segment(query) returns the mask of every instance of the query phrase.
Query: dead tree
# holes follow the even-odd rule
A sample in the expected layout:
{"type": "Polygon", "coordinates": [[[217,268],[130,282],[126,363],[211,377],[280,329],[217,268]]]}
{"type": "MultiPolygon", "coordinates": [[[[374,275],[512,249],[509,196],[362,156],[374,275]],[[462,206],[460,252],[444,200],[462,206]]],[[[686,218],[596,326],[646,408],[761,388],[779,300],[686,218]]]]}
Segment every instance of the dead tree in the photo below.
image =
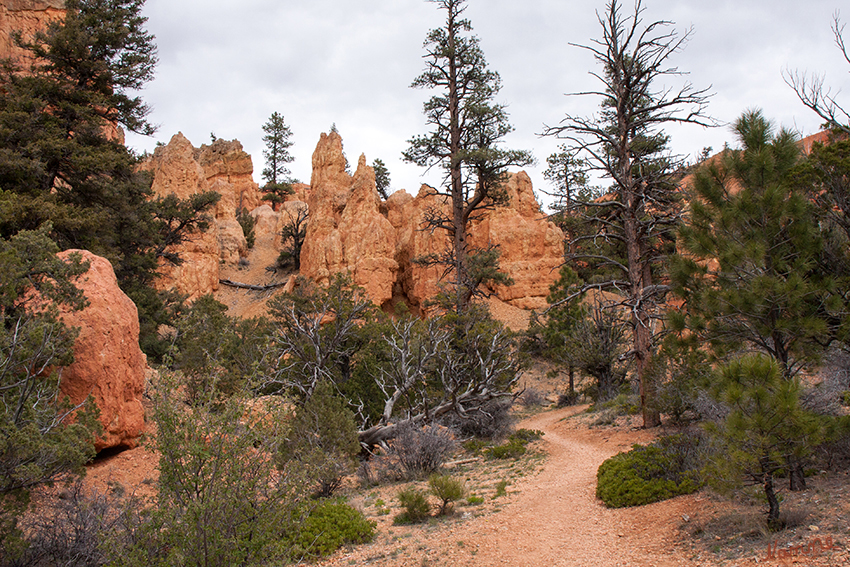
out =
{"type": "Polygon", "coordinates": [[[611,180],[610,192],[605,198],[575,203],[582,213],[586,230],[580,242],[573,242],[567,260],[578,270],[599,267],[592,282],[587,279],[565,300],[573,300],[592,290],[612,292],[622,297],[616,309],[626,308],[631,315],[632,347],[645,427],[655,427],[661,422],[652,402],[653,390],[648,381],[648,369],[654,350],[658,319],[663,315],[666,287],[661,271],[664,258],[670,253],[680,215],[675,174],[683,162],[667,152],[668,138],[660,128],[672,123],[714,124],[705,114],[709,91],[695,89],[688,83],[678,89],[658,86],[659,80],[683,74],[669,64],[668,59],[685,46],[690,30],[681,35],[670,29],[671,22],[662,20],[644,24],[642,1],[637,0],[633,13],[624,15],[618,0],[610,0],[604,13],[598,14],[603,36],[589,45],[577,45],[593,54],[601,69],[590,74],[601,82],[601,90],[576,93],[600,98],[600,112],[588,117],[568,115],[555,126],[546,126],[543,133],[566,140],[566,149],[574,158],[583,160],[589,172],[611,180]]]}
{"type": "MultiPolygon", "coordinates": [[[[828,128],[841,130],[846,134],[850,135],[850,110],[843,107],[837,102],[831,88],[824,85],[824,75],[807,76],[805,72],[785,70],[783,76],[786,83],[794,90],[801,102],[824,120],[828,128]]],[[[844,40],[843,35],[845,25],[841,23],[838,11],[833,16],[832,30],[835,42],[846,62],[850,65],[850,55],[844,40]]]]}

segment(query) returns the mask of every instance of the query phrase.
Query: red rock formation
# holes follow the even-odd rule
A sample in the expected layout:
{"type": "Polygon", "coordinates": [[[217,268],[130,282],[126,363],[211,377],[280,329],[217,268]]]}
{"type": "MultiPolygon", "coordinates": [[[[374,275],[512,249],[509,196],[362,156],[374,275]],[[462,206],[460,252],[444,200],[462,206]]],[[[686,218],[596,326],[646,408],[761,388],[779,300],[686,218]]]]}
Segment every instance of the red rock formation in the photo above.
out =
{"type": "MultiPolygon", "coordinates": [[[[255,220],[256,247],[263,247],[263,261],[276,256],[281,246],[280,232],[290,213],[308,208],[309,216],[301,258],[301,274],[323,285],[336,273],[349,273],[377,305],[384,306],[403,300],[416,311],[438,293],[444,267],[418,265],[413,259],[444,252],[448,243],[446,232],[424,230],[423,221],[429,209],[447,209],[446,200],[424,185],[415,198],[400,190],[382,203],[376,189],[374,172],[362,155],[354,176],[348,174],[339,134],[322,134],[313,156],[312,185],[295,184],[295,191],[277,211],[261,201],[257,185],[250,180],[251,162],[238,143],[221,141],[197,150],[179,133],[167,146],[158,149],[146,167],[155,173],[154,190],[161,195],[173,193],[184,199],[195,192],[212,189],[224,195],[215,213],[216,227],[185,246],[180,254],[187,260],[180,268],[165,267],[163,284],[194,296],[217,290],[221,263],[234,263],[245,254],[243,236],[234,214],[240,205],[250,211],[255,220]]],[[[515,281],[514,286],[501,286],[492,290],[502,301],[524,309],[543,307],[563,257],[563,234],[540,210],[526,173],[511,174],[506,186],[510,204],[484,213],[483,218],[470,227],[470,242],[478,247],[493,243],[501,247],[501,266],[515,281]]]]}
{"type": "Polygon", "coordinates": [[[444,270],[441,266],[427,266],[413,262],[414,259],[443,253],[449,245],[449,240],[445,231],[439,230],[432,232],[422,229],[426,212],[430,209],[442,210],[444,214],[448,214],[448,205],[443,197],[437,196],[431,187],[423,185],[415,198],[403,191],[397,191],[391,195],[387,202],[388,216],[396,230],[397,238],[396,259],[400,265],[399,290],[415,312],[421,310],[425,301],[434,297],[439,291],[440,278],[444,270]]]}
{"type": "Polygon", "coordinates": [[[218,290],[220,262],[237,263],[247,252],[247,244],[241,227],[236,219],[236,213],[240,207],[250,211],[263,204],[262,195],[252,178],[253,166],[250,156],[243,151],[240,142],[217,140],[212,145],[196,148],[179,132],[167,146],[159,147],[143,167],[154,174],[153,189],[156,194],[162,196],[173,194],[182,199],[203,191],[215,190],[223,196],[213,212],[215,221],[207,232],[195,235],[177,251],[185,262],[180,266],[163,265],[159,285],[164,288],[173,288],[194,298],[218,290]]]}
{"type": "Polygon", "coordinates": [[[313,170],[308,204],[310,213],[305,240],[301,255],[301,273],[322,284],[327,282],[332,275],[341,272],[350,273],[355,284],[363,287],[370,298],[379,306],[392,299],[398,266],[394,258],[396,249],[394,228],[380,210],[381,202],[377,192],[373,169],[366,164],[365,156],[360,157],[357,170],[352,178],[346,173],[341,138],[337,133],[322,134],[313,156],[313,170]]]}
{"type": "Polygon", "coordinates": [[[549,293],[549,288],[558,278],[558,270],[563,261],[563,232],[542,213],[533,192],[531,180],[524,171],[510,176],[505,188],[509,196],[509,205],[497,208],[485,215],[482,221],[474,225],[470,232],[470,242],[476,246],[483,247],[490,243],[498,246],[501,252],[500,261],[501,270],[512,277],[514,284],[510,286],[497,286],[494,290],[499,299],[516,307],[527,309],[539,309],[547,306],[546,297],[549,293]]]}
{"type": "Polygon", "coordinates": [[[80,332],[74,346],[75,362],[62,370],[60,390],[76,405],[92,395],[101,411],[100,420],[103,426],[103,432],[96,442],[96,450],[117,447],[133,448],[144,429],[144,410],[142,404],[145,375],[146,359],[139,347],[139,325],[137,307],[119,288],[111,264],[105,259],[86,251],[69,250],[59,254],[63,258],[74,252],[79,252],[90,265],[89,271],[76,279],[75,285],[83,291],[90,304],[83,310],[63,313],[62,320],[67,326],[80,328],[80,332]]]}
{"type": "Polygon", "coordinates": [[[13,32],[20,32],[25,39],[29,38],[36,32],[45,29],[50,22],[58,20],[64,17],[64,0],[0,0],[0,59],[10,58],[19,62],[24,66],[29,59],[29,54],[15,45],[13,38],[13,32]]]}
{"type": "MultiPolygon", "coordinates": [[[[509,204],[484,213],[481,220],[472,224],[469,230],[469,241],[472,246],[483,247],[490,243],[500,246],[500,267],[514,279],[514,286],[497,286],[494,291],[499,299],[516,307],[528,309],[545,307],[550,285],[557,280],[559,267],[563,260],[563,232],[556,226],[547,220],[534,196],[530,178],[523,172],[509,176],[505,189],[509,197],[509,204]]],[[[423,266],[412,262],[413,258],[442,253],[449,243],[445,231],[423,231],[424,214],[430,209],[442,210],[444,214],[448,214],[448,204],[428,186],[423,186],[415,199],[403,192],[395,192],[387,202],[388,216],[397,231],[397,259],[401,267],[400,285],[408,301],[417,308],[436,295],[444,268],[440,266],[423,266]]]]}

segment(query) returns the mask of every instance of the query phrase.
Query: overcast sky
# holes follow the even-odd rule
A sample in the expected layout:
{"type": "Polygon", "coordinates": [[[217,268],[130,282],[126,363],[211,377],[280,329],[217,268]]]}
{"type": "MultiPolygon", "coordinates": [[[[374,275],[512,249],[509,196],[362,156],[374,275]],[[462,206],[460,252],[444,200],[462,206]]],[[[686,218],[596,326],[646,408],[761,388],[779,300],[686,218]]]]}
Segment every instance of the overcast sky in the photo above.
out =
{"type": "MultiPolygon", "coordinates": [[[[273,112],[281,112],[293,132],[293,177],[309,183],[312,154],[320,135],[336,123],[349,161],[355,166],[360,154],[384,160],[390,172],[393,187],[415,194],[422,183],[439,184],[441,175],[402,162],[401,153],[412,136],[427,132],[421,104],[432,93],[408,87],[424,68],[422,44],[429,29],[442,26],[445,12],[423,0],[147,0],[144,12],[159,49],[159,63],[155,78],[141,94],[153,108],[150,118],[160,129],[151,139],[128,134],[128,145],[151,152],[157,142],[166,143],[180,130],[196,147],[209,142],[212,133],[223,139],[238,139],[253,158],[256,182],[262,183],[262,126],[273,112]]],[[[761,107],[769,118],[806,136],[817,131],[821,120],[801,104],[782,78],[783,68],[826,75],[826,81],[850,106],[850,69],[836,47],[830,27],[837,0],[679,0],[646,0],[644,20],[671,19],[680,33],[693,28],[689,44],[671,60],[696,88],[711,87],[710,115],[725,124],[734,121],[746,108],[761,107]]],[[[514,132],[506,138],[506,148],[532,150],[539,163],[527,169],[536,189],[547,188],[542,175],[546,157],[557,149],[558,140],[538,137],[545,124],[555,124],[567,113],[587,115],[597,109],[599,100],[565,94],[599,87],[589,71],[599,70],[589,53],[568,44],[585,44],[601,35],[595,11],[604,9],[604,0],[469,0],[467,13],[491,69],[499,72],[504,85],[497,101],[507,104],[514,132]]],[[[713,129],[685,126],[668,129],[675,152],[692,156],[708,145],[717,150],[733,140],[728,126],[713,129]]]]}

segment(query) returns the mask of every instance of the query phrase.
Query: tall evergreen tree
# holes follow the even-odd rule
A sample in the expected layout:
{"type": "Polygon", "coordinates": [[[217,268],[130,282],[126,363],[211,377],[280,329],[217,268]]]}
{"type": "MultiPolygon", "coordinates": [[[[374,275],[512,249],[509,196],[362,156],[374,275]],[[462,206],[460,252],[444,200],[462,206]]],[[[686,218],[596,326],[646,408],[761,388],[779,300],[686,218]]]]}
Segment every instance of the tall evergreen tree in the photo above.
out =
{"type": "Polygon", "coordinates": [[[589,184],[585,160],[574,158],[574,153],[570,151],[566,144],[560,144],[559,151],[551,154],[547,158],[547,168],[543,174],[545,179],[551,183],[554,190],[548,193],[556,199],[552,208],[557,211],[568,215],[571,214],[577,202],[585,202],[591,199],[593,191],[589,184]]]}
{"type": "Polygon", "coordinates": [[[482,210],[504,199],[502,187],[509,166],[522,166],[532,162],[531,155],[525,151],[502,149],[501,144],[505,135],[512,131],[504,104],[493,102],[502,87],[498,73],[489,70],[477,37],[468,34],[472,29],[470,21],[462,17],[466,0],[427,0],[446,12],[445,26],[430,31],[425,42],[426,70],[411,83],[414,88],[433,89],[439,91],[424,104],[424,112],[432,132],[409,139],[409,147],[403,154],[404,160],[426,168],[440,166],[445,172],[445,187],[435,192],[450,202],[450,211],[447,216],[440,211],[432,210],[425,221],[430,227],[447,230],[451,241],[450,250],[429,260],[446,266],[453,279],[452,303],[457,310],[464,310],[481,284],[489,281],[508,283],[506,276],[498,271],[498,252],[492,249],[474,250],[467,241],[469,222],[482,210]]]}
{"type": "Polygon", "coordinates": [[[850,342],[850,303],[850,140],[843,139],[824,144],[816,143],[807,157],[799,163],[792,174],[792,182],[797,189],[804,192],[815,205],[824,244],[820,265],[822,271],[832,274],[836,281],[833,299],[845,306],[832,311],[833,326],[839,329],[838,338],[846,344],[850,342]]]}
{"type": "Polygon", "coordinates": [[[61,248],[85,248],[108,258],[112,262],[121,286],[139,307],[144,346],[157,343],[156,329],[168,314],[164,298],[151,288],[159,258],[169,259],[165,243],[196,228],[213,195],[201,201],[164,203],[151,197],[150,178],[137,170],[138,158],[117,140],[119,126],[142,134],[154,131],[146,117],[148,110],[139,97],[129,94],[151,78],[156,59],[152,36],[143,29],[145,18],[141,16],[142,1],[71,0],[67,4],[67,16],[27,42],[17,41],[34,55],[31,66],[25,70],[7,63],[0,78],[3,88],[0,98],[0,188],[0,233],[7,237],[51,220],[53,237],[61,248]],[[182,219],[178,224],[173,222],[175,214],[182,219]]]}
{"type": "Polygon", "coordinates": [[[168,318],[167,301],[152,288],[159,260],[180,262],[167,247],[204,225],[204,213],[218,198],[212,193],[185,201],[153,198],[150,177],[138,171],[138,158],[120,142],[119,127],[147,135],[155,130],[147,120],[148,108],[134,92],[152,77],[157,55],[152,35],[144,29],[143,0],[68,0],[66,17],[26,41],[18,36],[17,43],[33,54],[28,69],[7,61],[0,74],[0,236],[8,238],[21,230],[34,230],[49,220],[53,226],[51,236],[61,248],[84,248],[110,259],[122,288],[139,307],[145,351],[157,355],[156,328],[168,318]]]}
{"type": "Polygon", "coordinates": [[[644,425],[650,427],[660,424],[659,415],[652,402],[654,392],[648,372],[655,348],[656,334],[663,311],[666,290],[659,273],[667,256],[672,250],[674,232],[681,210],[678,203],[674,173],[679,169],[680,161],[670,156],[667,150],[668,137],[660,128],[670,123],[711,123],[704,115],[707,98],[707,90],[695,90],[689,83],[679,89],[659,88],[658,82],[679,73],[675,68],[668,68],[668,59],[682,47],[689,37],[668,29],[670,22],[657,21],[644,25],[642,15],[645,9],[640,0],[635,3],[634,14],[624,15],[618,0],[610,0],[604,13],[598,15],[603,38],[583,47],[593,54],[602,69],[594,75],[602,82],[602,90],[585,93],[601,98],[600,113],[589,117],[567,115],[558,126],[546,127],[544,133],[567,140],[567,148],[575,157],[586,161],[589,172],[595,172],[612,182],[607,198],[577,203],[584,209],[582,236],[573,239],[574,250],[567,258],[576,269],[586,268],[596,273],[578,284],[562,301],[574,300],[595,289],[619,294],[622,301],[610,307],[631,313],[632,349],[640,391],[644,425]]]}
{"type": "Polygon", "coordinates": [[[275,111],[270,117],[267,123],[262,126],[264,133],[263,140],[267,146],[263,153],[267,164],[262,173],[263,179],[267,182],[262,189],[265,193],[264,199],[270,201],[274,207],[283,202],[286,196],[292,193],[292,182],[289,177],[291,173],[286,165],[294,160],[288,150],[294,143],[289,139],[292,135],[290,127],[285,124],[283,116],[275,111]]]}

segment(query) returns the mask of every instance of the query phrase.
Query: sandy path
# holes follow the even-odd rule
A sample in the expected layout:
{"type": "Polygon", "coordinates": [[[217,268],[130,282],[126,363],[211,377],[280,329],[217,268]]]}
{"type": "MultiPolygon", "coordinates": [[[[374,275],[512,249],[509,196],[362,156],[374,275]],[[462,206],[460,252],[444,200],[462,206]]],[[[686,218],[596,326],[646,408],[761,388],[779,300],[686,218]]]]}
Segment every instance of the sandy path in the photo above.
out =
{"type": "Polygon", "coordinates": [[[544,431],[549,457],[542,472],[534,478],[519,484],[520,498],[488,522],[504,529],[505,537],[497,537],[486,553],[480,557],[480,565],[504,563],[508,559],[516,567],[547,565],[616,565],[621,554],[618,546],[610,544],[617,541],[617,527],[613,516],[595,502],[595,472],[599,464],[610,456],[611,452],[571,438],[556,427],[567,412],[550,412],[523,422],[522,427],[544,431]]]}
{"type": "Polygon", "coordinates": [[[451,565],[485,566],[508,565],[519,567],[546,566],[674,566],[695,564],[675,551],[670,536],[679,520],[679,507],[688,505],[684,501],[658,504],[637,509],[609,510],[599,503],[595,498],[596,470],[605,459],[647,436],[646,432],[632,432],[626,435],[589,432],[572,427],[564,419],[577,412],[576,407],[539,414],[521,423],[520,427],[543,430],[548,456],[542,471],[532,477],[518,481],[514,488],[520,495],[499,513],[463,522],[442,537],[439,547],[442,551],[432,564],[439,564],[439,559],[451,565]],[[474,541],[474,552],[463,552],[471,545],[474,541]],[[458,549],[457,541],[469,543],[458,549]]]}

